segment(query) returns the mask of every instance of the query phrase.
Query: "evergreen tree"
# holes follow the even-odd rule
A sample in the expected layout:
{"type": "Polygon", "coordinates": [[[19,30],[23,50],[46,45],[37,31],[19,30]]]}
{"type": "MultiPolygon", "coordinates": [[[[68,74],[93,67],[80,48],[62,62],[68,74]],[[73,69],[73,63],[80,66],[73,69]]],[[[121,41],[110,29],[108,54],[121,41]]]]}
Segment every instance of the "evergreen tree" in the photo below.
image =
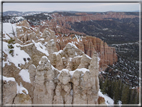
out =
{"type": "Polygon", "coordinates": [[[120,84],[119,80],[115,82],[114,93],[114,103],[117,104],[117,103],[120,99],[121,92],[120,88],[120,84]]]}
{"type": "Polygon", "coordinates": [[[103,94],[108,93],[108,80],[107,77],[102,85],[102,93],[105,93],[103,94]]]}
{"type": "Polygon", "coordinates": [[[13,56],[14,56],[14,50],[13,47],[14,49],[13,45],[15,42],[15,40],[11,38],[10,39],[8,42],[9,53],[13,56]]]}
{"type": "Polygon", "coordinates": [[[123,86],[122,95],[122,99],[121,97],[122,104],[128,104],[129,102],[129,86],[125,85],[123,86]]]}

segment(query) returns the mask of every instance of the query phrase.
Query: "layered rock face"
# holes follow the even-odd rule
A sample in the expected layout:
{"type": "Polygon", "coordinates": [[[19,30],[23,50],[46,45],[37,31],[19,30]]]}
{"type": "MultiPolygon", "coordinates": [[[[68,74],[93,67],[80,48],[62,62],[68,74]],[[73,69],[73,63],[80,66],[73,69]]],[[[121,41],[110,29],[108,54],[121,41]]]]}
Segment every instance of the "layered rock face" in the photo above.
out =
{"type": "Polygon", "coordinates": [[[23,44],[27,44],[31,42],[33,40],[31,39],[37,40],[38,40],[38,39],[41,34],[38,27],[34,28],[30,27],[29,23],[25,20],[21,22],[19,22],[15,25],[17,26],[16,31],[17,32],[15,37],[16,43],[23,44]]]}
{"type": "Polygon", "coordinates": [[[107,45],[108,44],[104,42],[100,39],[95,37],[87,36],[86,37],[82,37],[81,40],[76,39],[76,38],[74,39],[73,37],[73,39],[69,37],[60,38],[60,37],[56,39],[57,43],[56,43],[58,50],[59,50],[64,48],[68,42],[72,42],[73,43],[81,50],[86,54],[91,57],[93,56],[93,52],[96,51],[98,54],[100,58],[100,68],[101,70],[105,70],[107,67],[107,65],[111,65],[115,63],[116,61],[117,63],[117,55],[115,49],[116,48],[110,47],[107,45]]]}
{"type": "Polygon", "coordinates": [[[50,58],[49,59],[45,56],[42,57],[37,68],[35,79],[33,99],[33,104],[97,104],[98,102],[98,98],[99,82],[98,77],[99,67],[99,63],[97,53],[94,53],[93,58],[91,58],[78,49],[74,45],[69,43],[63,50],[63,51],[58,52],[54,52],[51,56],[53,55],[56,59],[50,58]],[[67,65],[63,66],[65,63],[67,65]],[[73,64],[77,65],[79,66],[73,66],[75,65],[73,64]],[[67,60],[65,62],[64,58],[65,59],[67,60]],[[53,65],[55,66],[53,68],[52,64],[53,65]],[[61,66],[61,64],[62,65],[62,69],[61,66]]]}
{"type": "MultiPolygon", "coordinates": [[[[3,71],[4,69],[3,76],[4,80],[9,81],[7,82],[3,81],[3,104],[30,104],[28,105],[35,104],[100,104],[98,92],[99,90],[99,82],[98,75],[100,70],[100,66],[99,61],[104,60],[100,56],[99,52],[101,52],[101,47],[103,47],[103,51],[109,47],[99,39],[89,37],[81,38],[81,40],[71,38],[73,39],[66,38],[66,40],[55,38],[55,33],[49,29],[45,29],[43,33],[40,32],[36,33],[32,32],[31,27],[29,27],[27,22],[24,21],[17,24],[17,39],[15,36],[14,38],[17,44],[14,45],[15,52],[13,58],[9,53],[7,47],[4,47],[4,59],[3,71]],[[25,35],[25,32],[29,32],[32,36],[25,35]],[[29,38],[24,40],[18,37],[25,38],[23,37],[29,38]],[[23,32],[19,33],[20,31],[19,29],[23,30],[23,32]],[[19,27],[21,23],[23,27],[19,27]],[[15,58],[15,61],[10,59],[15,58]]],[[[102,56],[107,58],[105,60],[110,60],[106,54],[102,56]]],[[[5,40],[3,44],[7,44],[5,40]]],[[[106,52],[109,50],[105,51],[106,52]]]]}
{"type": "Polygon", "coordinates": [[[112,18],[120,19],[120,20],[124,18],[129,18],[134,19],[132,18],[136,18],[139,16],[133,15],[128,15],[122,12],[109,12],[102,14],[98,13],[94,14],[80,13],[74,13],[77,15],[71,16],[65,16],[61,14],[57,13],[52,14],[52,18],[51,20],[47,20],[43,22],[41,22],[43,26],[41,28],[41,32],[42,30],[43,29],[47,27],[47,26],[51,28],[50,29],[54,30],[56,34],[57,33],[60,32],[64,34],[64,33],[68,34],[66,33],[74,33],[79,34],[79,32],[76,32],[72,30],[68,30],[71,29],[71,25],[69,23],[81,22],[82,21],[98,20],[103,20],[107,19],[112,20],[112,18]]]}
{"type": "MultiPolygon", "coordinates": [[[[4,85],[4,99],[4,104],[98,104],[98,98],[99,82],[98,78],[99,66],[99,60],[97,54],[98,53],[94,53],[92,58],[86,55],[73,44],[69,43],[68,43],[65,48],[61,51],[57,52],[55,52],[50,56],[54,55],[55,59],[49,58],[49,60],[47,56],[42,56],[41,60],[40,60],[38,65],[37,68],[32,64],[28,67],[28,71],[30,75],[31,86],[28,89],[28,85],[23,84],[26,89],[27,89],[29,93],[28,94],[26,90],[21,93],[16,94],[16,82],[12,83],[9,83],[8,86],[4,85]],[[10,91],[13,95],[14,96],[10,95],[10,99],[12,101],[7,101],[8,99],[8,93],[10,94],[10,91]],[[11,87],[13,90],[9,88],[7,87],[11,87]],[[9,92],[5,92],[6,90],[9,92]]],[[[23,83],[21,80],[18,81],[23,83]]],[[[20,87],[22,84],[20,82],[20,87]]]]}

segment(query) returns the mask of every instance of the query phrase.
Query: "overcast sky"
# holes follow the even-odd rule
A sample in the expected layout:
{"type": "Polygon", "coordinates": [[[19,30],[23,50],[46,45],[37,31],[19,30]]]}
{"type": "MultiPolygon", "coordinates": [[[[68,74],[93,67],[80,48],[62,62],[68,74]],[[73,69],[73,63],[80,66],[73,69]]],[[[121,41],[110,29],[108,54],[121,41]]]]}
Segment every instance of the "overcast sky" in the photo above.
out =
{"type": "Polygon", "coordinates": [[[140,4],[138,3],[3,3],[3,12],[8,11],[23,11],[21,12],[30,11],[45,11],[49,12],[56,11],[84,11],[97,12],[114,11],[138,11],[140,8],[140,4]]]}

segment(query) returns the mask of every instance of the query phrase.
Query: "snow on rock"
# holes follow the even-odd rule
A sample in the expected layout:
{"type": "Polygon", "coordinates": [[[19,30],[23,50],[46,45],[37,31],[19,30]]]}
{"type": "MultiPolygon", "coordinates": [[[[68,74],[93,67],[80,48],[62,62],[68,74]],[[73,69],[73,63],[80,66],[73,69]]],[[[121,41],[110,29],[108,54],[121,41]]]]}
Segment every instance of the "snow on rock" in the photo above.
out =
{"type": "Polygon", "coordinates": [[[44,38],[40,38],[39,40],[46,40],[44,38]]]}
{"type": "MultiPolygon", "coordinates": [[[[47,59],[50,64],[50,60],[46,57],[48,56],[42,56],[42,59],[47,59]]],[[[41,60],[40,59],[39,64],[41,64],[41,60]]]]}
{"type": "Polygon", "coordinates": [[[20,17],[15,17],[16,22],[17,21],[22,20],[25,18],[18,16],[20,17]]]}
{"type": "Polygon", "coordinates": [[[23,87],[22,83],[20,81],[20,87],[17,82],[16,84],[17,86],[17,95],[18,93],[23,94],[28,94],[28,90],[27,89],[23,87]],[[22,92],[25,91],[27,93],[22,92]]]}
{"type": "Polygon", "coordinates": [[[122,101],[119,100],[118,103],[120,107],[122,106],[122,101]]]}
{"type": "Polygon", "coordinates": [[[70,71],[67,69],[61,69],[63,70],[58,70],[59,73],[58,76],[59,78],[59,75],[60,75],[62,71],[64,71],[68,73],[70,71]]]}
{"type": "Polygon", "coordinates": [[[63,70],[64,71],[67,73],[70,71],[67,69],[63,69],[61,70],[57,70],[59,73],[57,77],[58,79],[59,77],[63,70]]]}
{"type": "Polygon", "coordinates": [[[57,25],[56,28],[60,28],[61,27],[57,25]]]}
{"type": "Polygon", "coordinates": [[[105,94],[101,94],[103,93],[99,90],[98,95],[104,98],[105,99],[105,103],[108,105],[113,105],[114,104],[114,100],[110,98],[110,97],[105,94]]]}
{"type": "Polygon", "coordinates": [[[75,58],[82,58],[82,56],[78,56],[80,55],[73,57],[75,58]]]}
{"type": "Polygon", "coordinates": [[[22,77],[23,81],[31,83],[30,79],[30,75],[28,71],[28,69],[22,69],[19,73],[20,76],[22,77]]]}
{"type": "MultiPolygon", "coordinates": [[[[50,62],[50,60],[46,57],[48,56],[42,56],[42,60],[44,58],[48,60],[49,64],[50,62]]],[[[40,59],[39,64],[41,64],[41,60],[40,59]]]]}
{"type": "Polygon", "coordinates": [[[60,50],[60,51],[52,53],[57,55],[56,56],[61,53],[62,53],[63,50],[60,50]]]}
{"type": "Polygon", "coordinates": [[[24,18],[20,16],[18,17],[13,17],[9,20],[12,22],[16,22],[24,20],[24,18]]]}
{"type": "Polygon", "coordinates": [[[92,59],[92,58],[85,54],[87,58],[92,59]]]}
{"type": "Polygon", "coordinates": [[[29,46],[33,44],[34,43],[30,43],[29,44],[21,45],[18,46],[22,47],[29,46]]]}
{"type": "Polygon", "coordinates": [[[48,57],[49,55],[49,54],[47,50],[46,51],[46,47],[39,42],[36,43],[33,39],[32,41],[35,45],[38,51],[39,51],[47,55],[48,57]]]}
{"type": "Polygon", "coordinates": [[[0,75],[0,80],[2,80],[1,77],[3,78],[3,81],[8,81],[6,82],[11,81],[15,81],[15,78],[11,77],[7,77],[3,76],[0,75]]]}
{"type": "Polygon", "coordinates": [[[71,76],[72,77],[75,71],[69,71],[69,72],[71,76]]]}
{"type": "Polygon", "coordinates": [[[75,44],[71,43],[66,44],[69,45],[70,45],[70,46],[75,48],[78,49],[75,44]]]}
{"type": "Polygon", "coordinates": [[[52,53],[57,55],[61,53],[62,53],[63,50],[61,50],[57,52],[52,53]]]}
{"type": "Polygon", "coordinates": [[[16,36],[16,24],[11,24],[11,23],[3,23],[3,34],[5,34],[5,39],[10,39],[10,37],[14,37],[13,32],[15,33],[15,36],[16,36]],[[7,35],[7,34],[9,34],[7,35]],[[10,35],[8,36],[8,35],[10,35]],[[10,37],[9,37],[10,36],[10,37]]]}
{"type": "Polygon", "coordinates": [[[74,72],[78,71],[84,73],[85,75],[85,72],[90,72],[89,69],[84,68],[81,68],[77,69],[73,71],[69,71],[69,72],[71,76],[72,77],[74,73],[74,72]]]}
{"type": "Polygon", "coordinates": [[[63,69],[60,71],[64,71],[68,73],[70,71],[67,69],[63,69]]]}
{"type": "MultiPolygon", "coordinates": [[[[7,61],[3,61],[3,68],[5,65],[5,63],[9,63],[10,62],[14,63],[17,68],[21,68],[17,66],[19,65],[17,64],[25,64],[25,61],[24,62],[23,58],[30,58],[30,56],[23,50],[21,50],[19,46],[21,45],[17,44],[19,43],[13,44],[14,49],[13,47],[14,52],[13,56],[10,54],[9,53],[10,49],[8,47],[8,43],[7,42],[3,42],[3,50],[5,53],[6,55],[7,53],[7,61]]],[[[28,60],[26,60],[27,64],[28,62],[28,60]]]]}
{"type": "Polygon", "coordinates": [[[76,37],[78,42],[80,41],[78,36],[76,34],[75,37],[76,37]]]}
{"type": "Polygon", "coordinates": [[[78,35],[75,35],[75,38],[77,38],[77,42],[78,42],[82,41],[82,37],[78,35]]]}
{"type": "Polygon", "coordinates": [[[89,72],[89,69],[83,68],[79,68],[81,69],[76,69],[76,71],[79,71],[85,73],[85,72],[89,72]]]}

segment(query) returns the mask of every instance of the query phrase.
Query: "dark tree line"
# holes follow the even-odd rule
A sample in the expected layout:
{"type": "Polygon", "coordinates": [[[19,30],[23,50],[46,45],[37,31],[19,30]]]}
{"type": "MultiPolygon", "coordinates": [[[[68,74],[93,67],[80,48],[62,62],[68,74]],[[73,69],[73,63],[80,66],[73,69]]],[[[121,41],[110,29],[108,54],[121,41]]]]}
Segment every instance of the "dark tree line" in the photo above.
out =
{"type": "Polygon", "coordinates": [[[121,101],[123,105],[124,104],[138,104],[139,102],[139,94],[137,90],[138,89],[133,89],[127,85],[125,84],[120,80],[115,80],[105,79],[104,82],[101,78],[100,81],[100,88],[104,95],[105,94],[106,94],[114,100],[114,104],[118,104],[118,101],[121,101]]]}

